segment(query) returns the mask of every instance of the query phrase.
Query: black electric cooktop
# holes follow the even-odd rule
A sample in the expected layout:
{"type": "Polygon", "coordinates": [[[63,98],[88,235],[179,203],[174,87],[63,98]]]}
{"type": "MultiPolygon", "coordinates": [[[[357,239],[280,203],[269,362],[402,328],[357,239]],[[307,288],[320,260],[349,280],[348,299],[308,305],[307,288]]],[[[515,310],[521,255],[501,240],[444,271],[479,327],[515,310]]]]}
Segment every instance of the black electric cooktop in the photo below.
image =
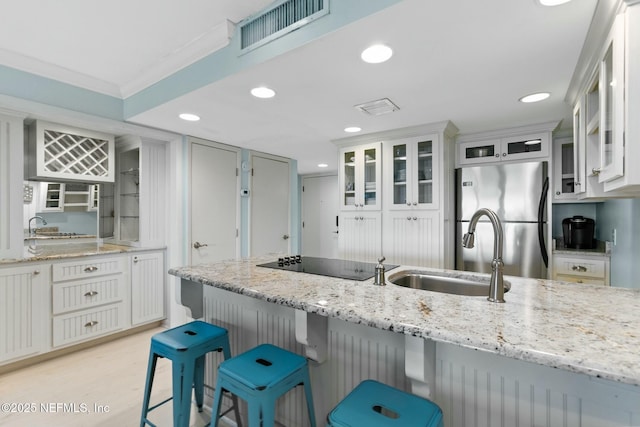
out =
{"type": "MultiPolygon", "coordinates": [[[[298,255],[296,256],[282,257],[273,262],[257,265],[257,266],[318,275],[347,279],[363,281],[374,277],[376,263],[372,263],[334,259],[303,256],[298,255]]],[[[397,265],[384,264],[386,272],[399,266],[397,265]]]]}

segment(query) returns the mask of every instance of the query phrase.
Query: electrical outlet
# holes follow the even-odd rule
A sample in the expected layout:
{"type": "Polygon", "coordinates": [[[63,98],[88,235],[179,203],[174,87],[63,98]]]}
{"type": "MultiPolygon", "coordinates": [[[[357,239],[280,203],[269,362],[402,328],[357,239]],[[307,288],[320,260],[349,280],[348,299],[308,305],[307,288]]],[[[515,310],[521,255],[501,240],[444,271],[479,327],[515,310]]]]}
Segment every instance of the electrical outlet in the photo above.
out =
{"type": "Polygon", "coordinates": [[[613,229],[611,234],[612,242],[613,245],[616,246],[617,234],[616,229],[613,229]]]}

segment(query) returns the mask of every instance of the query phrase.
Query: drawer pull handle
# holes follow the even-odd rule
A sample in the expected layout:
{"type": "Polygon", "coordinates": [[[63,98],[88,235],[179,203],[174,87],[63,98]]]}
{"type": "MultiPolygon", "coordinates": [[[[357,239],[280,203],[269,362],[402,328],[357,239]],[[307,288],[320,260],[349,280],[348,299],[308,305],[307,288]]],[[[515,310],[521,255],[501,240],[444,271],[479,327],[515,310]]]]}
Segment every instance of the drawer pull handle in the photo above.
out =
{"type": "Polygon", "coordinates": [[[89,266],[84,269],[85,272],[94,272],[98,270],[98,267],[94,266],[89,266]]]}
{"type": "Polygon", "coordinates": [[[83,326],[87,327],[91,327],[94,326],[98,324],[98,321],[93,320],[89,322],[88,322],[83,326]]]}
{"type": "Polygon", "coordinates": [[[586,272],[587,270],[588,269],[584,266],[580,265],[573,265],[572,268],[573,271],[586,272]]]}
{"type": "Polygon", "coordinates": [[[96,295],[99,293],[96,291],[89,291],[84,294],[85,297],[91,297],[96,295]]]}

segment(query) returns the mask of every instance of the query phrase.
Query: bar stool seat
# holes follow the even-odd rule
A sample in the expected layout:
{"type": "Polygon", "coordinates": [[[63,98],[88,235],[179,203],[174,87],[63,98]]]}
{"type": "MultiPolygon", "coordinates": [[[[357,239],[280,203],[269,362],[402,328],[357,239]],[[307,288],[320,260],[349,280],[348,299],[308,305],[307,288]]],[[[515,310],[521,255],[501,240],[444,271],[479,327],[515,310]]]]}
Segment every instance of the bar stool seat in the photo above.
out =
{"type": "MultiPolygon", "coordinates": [[[[151,339],[151,343],[140,426],[155,425],[147,419],[148,413],[167,402],[173,399],[173,427],[188,427],[189,423],[193,389],[199,413],[203,409],[205,358],[206,354],[213,351],[222,351],[225,359],[231,359],[228,330],[202,321],[195,321],[155,334],[151,339]],[[153,406],[149,406],[156,365],[158,358],[166,358],[172,361],[172,396],[153,406]]],[[[237,403],[234,397],[234,407],[237,422],[240,421],[237,403]]]]}
{"type": "Polygon", "coordinates": [[[354,427],[358,426],[377,427],[443,427],[442,412],[438,405],[431,401],[423,398],[397,389],[373,380],[365,380],[350,392],[328,415],[328,427],[354,427]]]}
{"type": "Polygon", "coordinates": [[[274,426],[276,403],[277,399],[298,385],[303,384],[305,393],[308,413],[311,426],[316,426],[307,360],[303,357],[270,344],[263,344],[223,362],[219,366],[212,410],[212,423],[213,427],[218,427],[220,401],[223,390],[228,391],[245,400],[248,404],[249,420],[248,424],[252,427],[270,427],[274,426]]]}

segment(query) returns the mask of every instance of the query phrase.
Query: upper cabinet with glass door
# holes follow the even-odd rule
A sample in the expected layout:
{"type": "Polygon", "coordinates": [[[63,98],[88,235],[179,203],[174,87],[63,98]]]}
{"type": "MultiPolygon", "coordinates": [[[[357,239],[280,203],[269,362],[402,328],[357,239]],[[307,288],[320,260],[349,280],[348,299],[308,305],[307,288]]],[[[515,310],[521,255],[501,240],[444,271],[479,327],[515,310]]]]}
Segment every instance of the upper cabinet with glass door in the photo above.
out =
{"type": "Polygon", "coordinates": [[[474,140],[477,136],[463,136],[458,139],[457,166],[462,166],[509,161],[522,161],[538,159],[548,159],[550,151],[549,148],[550,142],[547,134],[524,134],[511,137],[495,137],[487,139],[482,138],[474,140]]]}
{"type": "Polygon", "coordinates": [[[342,210],[354,210],[358,209],[371,210],[379,210],[381,207],[381,191],[380,187],[381,165],[381,143],[375,143],[362,146],[345,148],[340,150],[340,186],[341,196],[340,205],[342,210]]]}
{"type": "Polygon", "coordinates": [[[589,46],[594,55],[588,65],[591,69],[587,79],[581,82],[574,101],[574,140],[578,151],[575,159],[576,177],[575,187],[579,198],[588,199],[614,197],[632,197],[640,193],[640,169],[634,163],[640,156],[640,121],[634,118],[640,117],[640,35],[640,2],[621,2],[607,37],[598,47],[589,46]]]}
{"type": "Polygon", "coordinates": [[[434,177],[438,176],[438,135],[433,135],[388,141],[384,142],[385,162],[385,199],[387,207],[391,209],[437,208],[439,182],[434,177]]]}

